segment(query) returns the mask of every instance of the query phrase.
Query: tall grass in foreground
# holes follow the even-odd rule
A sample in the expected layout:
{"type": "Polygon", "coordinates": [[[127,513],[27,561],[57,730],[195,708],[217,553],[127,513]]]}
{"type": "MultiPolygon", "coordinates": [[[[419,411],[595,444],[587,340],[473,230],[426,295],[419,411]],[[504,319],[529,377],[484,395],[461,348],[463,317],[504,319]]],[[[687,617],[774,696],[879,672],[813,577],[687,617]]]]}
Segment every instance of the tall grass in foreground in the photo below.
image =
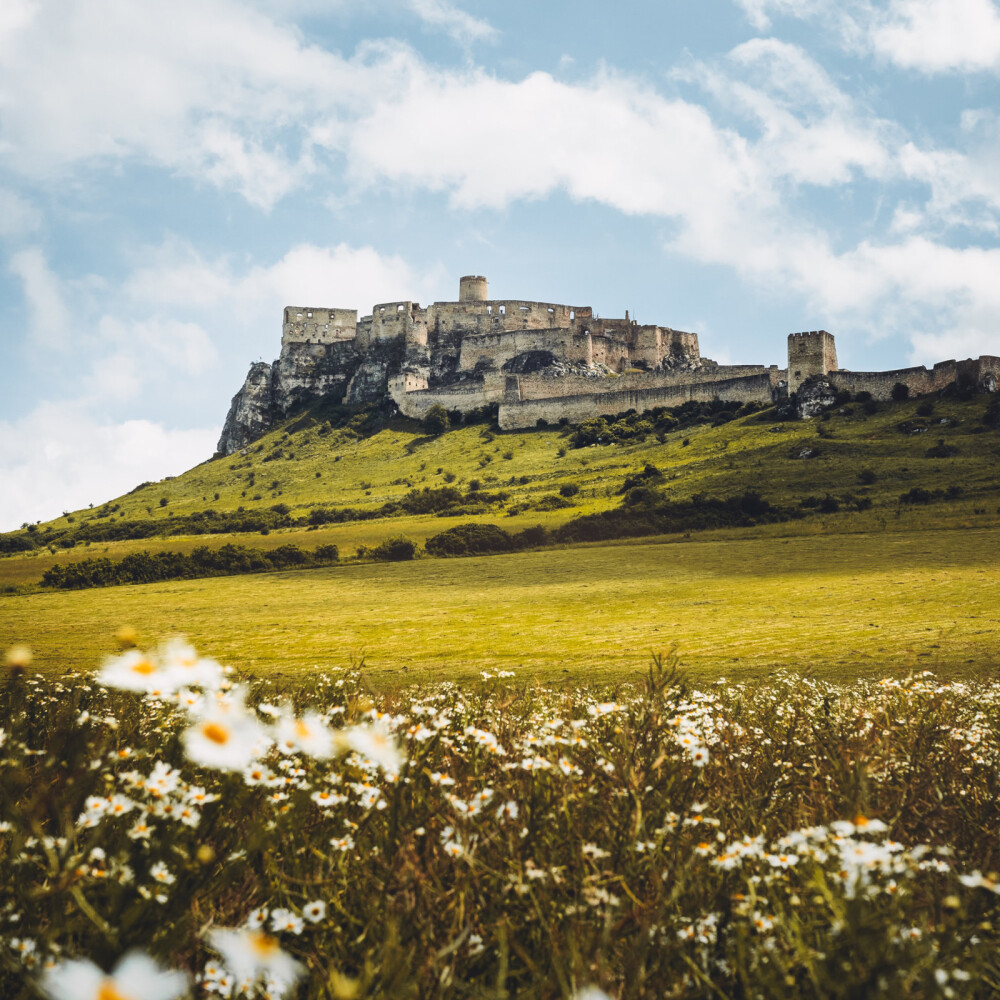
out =
{"type": "Polygon", "coordinates": [[[131,650],[107,664],[99,677],[57,681],[11,671],[0,694],[0,996],[119,1000],[174,996],[429,997],[726,997],[988,997],[998,992],[998,777],[1000,769],[1000,686],[938,683],[932,675],[837,686],[786,675],[758,684],[715,683],[708,692],[687,690],[670,665],[656,660],[643,680],[597,692],[526,686],[511,675],[487,675],[477,685],[414,687],[374,705],[358,673],[329,671],[308,689],[239,682],[176,642],[150,655],[131,650]]]}

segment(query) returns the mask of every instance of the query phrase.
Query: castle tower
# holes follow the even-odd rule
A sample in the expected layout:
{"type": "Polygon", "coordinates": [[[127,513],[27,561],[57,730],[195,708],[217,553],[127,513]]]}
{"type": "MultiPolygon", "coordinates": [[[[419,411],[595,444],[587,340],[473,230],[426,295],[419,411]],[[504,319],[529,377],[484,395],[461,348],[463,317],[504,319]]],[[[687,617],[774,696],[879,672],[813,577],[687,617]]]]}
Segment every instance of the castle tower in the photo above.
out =
{"type": "Polygon", "coordinates": [[[486,277],[480,276],[468,275],[460,278],[460,289],[459,302],[467,302],[488,301],[487,282],[486,277]]]}
{"type": "Polygon", "coordinates": [[[811,376],[824,375],[838,368],[834,337],[825,330],[789,334],[788,339],[788,394],[796,392],[801,384],[811,376]]]}

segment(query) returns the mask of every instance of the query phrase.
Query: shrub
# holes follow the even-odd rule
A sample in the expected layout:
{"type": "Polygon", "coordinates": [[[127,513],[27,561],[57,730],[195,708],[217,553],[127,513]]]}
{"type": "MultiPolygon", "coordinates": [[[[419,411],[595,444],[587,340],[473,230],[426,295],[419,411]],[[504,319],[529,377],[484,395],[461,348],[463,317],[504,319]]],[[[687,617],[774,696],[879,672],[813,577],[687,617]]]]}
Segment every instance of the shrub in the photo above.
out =
{"type": "Polygon", "coordinates": [[[368,556],[377,561],[405,561],[414,559],[417,547],[415,543],[409,539],[402,536],[398,536],[386,540],[368,551],[368,556]]]}
{"type": "Polygon", "coordinates": [[[531,509],[542,511],[549,511],[567,508],[573,506],[572,502],[562,497],[555,494],[547,494],[530,505],[531,509]]]}
{"type": "Polygon", "coordinates": [[[909,388],[905,383],[898,382],[893,385],[891,392],[891,396],[892,400],[897,402],[907,400],[911,394],[909,388]]]}
{"type": "Polygon", "coordinates": [[[522,530],[513,536],[515,544],[518,548],[532,548],[544,546],[550,541],[550,536],[548,530],[543,526],[537,525],[522,530]]]}
{"type": "Polygon", "coordinates": [[[933,402],[929,400],[925,400],[918,405],[915,411],[917,415],[924,417],[930,417],[934,412],[934,406],[933,402]]]}
{"type": "Polygon", "coordinates": [[[559,495],[567,498],[575,496],[580,493],[580,487],[575,483],[567,483],[561,485],[559,488],[559,495]]]}
{"type": "Polygon", "coordinates": [[[429,409],[422,422],[423,428],[426,434],[433,436],[438,436],[446,432],[450,426],[450,421],[447,410],[441,404],[434,404],[429,409]]]}
{"type": "Polygon", "coordinates": [[[513,551],[515,544],[510,534],[498,526],[491,524],[470,523],[458,525],[428,539],[425,544],[426,551],[435,556],[457,556],[496,553],[513,551]]]}
{"type": "Polygon", "coordinates": [[[959,449],[955,446],[947,444],[944,439],[939,439],[936,445],[926,450],[925,456],[929,458],[949,458],[959,453],[959,449]]]}
{"type": "Polygon", "coordinates": [[[646,463],[643,469],[636,473],[629,474],[625,479],[619,493],[627,493],[635,487],[640,486],[648,486],[661,483],[665,481],[665,477],[661,471],[656,466],[651,463],[646,463]]]}
{"type": "Polygon", "coordinates": [[[861,484],[866,485],[870,485],[875,482],[877,477],[875,471],[869,468],[864,468],[858,474],[858,479],[861,484]]]}

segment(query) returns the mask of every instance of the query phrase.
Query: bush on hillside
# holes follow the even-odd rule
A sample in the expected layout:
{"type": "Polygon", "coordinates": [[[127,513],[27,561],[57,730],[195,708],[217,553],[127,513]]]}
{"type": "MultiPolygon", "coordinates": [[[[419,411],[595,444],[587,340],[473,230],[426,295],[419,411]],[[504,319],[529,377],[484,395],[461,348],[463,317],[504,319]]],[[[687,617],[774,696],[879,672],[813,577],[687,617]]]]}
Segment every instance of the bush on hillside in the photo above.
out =
{"type": "Polygon", "coordinates": [[[403,561],[412,560],[415,556],[417,547],[415,543],[409,539],[402,536],[398,536],[386,540],[374,547],[361,546],[358,550],[358,558],[367,557],[377,561],[403,561]]]}
{"type": "Polygon", "coordinates": [[[450,428],[451,422],[447,411],[441,404],[435,404],[431,406],[423,419],[422,424],[425,433],[432,436],[438,436],[444,433],[450,428]]]}
{"type": "Polygon", "coordinates": [[[487,554],[513,551],[515,547],[514,539],[506,530],[492,524],[469,523],[458,525],[428,539],[425,544],[425,548],[428,553],[435,556],[457,556],[487,554]]]}
{"type": "Polygon", "coordinates": [[[265,550],[227,543],[215,550],[205,546],[196,547],[189,555],[168,551],[152,554],[147,551],[131,553],[118,562],[102,557],[53,566],[43,574],[41,585],[47,588],[78,589],[227,575],[235,575],[310,566],[326,565],[338,561],[339,555],[336,545],[319,546],[313,553],[291,544],[265,550]]]}
{"type": "Polygon", "coordinates": [[[665,476],[655,465],[647,462],[641,471],[627,475],[619,492],[624,494],[639,486],[649,486],[665,482],[665,476]]]}

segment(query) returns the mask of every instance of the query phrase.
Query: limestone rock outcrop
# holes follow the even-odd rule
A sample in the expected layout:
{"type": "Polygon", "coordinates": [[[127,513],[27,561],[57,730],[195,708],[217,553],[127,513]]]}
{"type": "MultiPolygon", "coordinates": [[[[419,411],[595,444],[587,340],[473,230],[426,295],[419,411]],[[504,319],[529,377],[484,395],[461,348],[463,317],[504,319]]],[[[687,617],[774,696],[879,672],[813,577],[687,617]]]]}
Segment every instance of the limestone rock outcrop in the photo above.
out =
{"type": "Polygon", "coordinates": [[[274,413],[272,391],[272,365],[262,362],[252,364],[243,386],[232,399],[217,448],[217,454],[229,455],[243,448],[270,429],[274,422],[274,413]]]}
{"type": "Polygon", "coordinates": [[[800,385],[796,399],[796,411],[800,420],[817,416],[834,405],[836,400],[837,392],[829,380],[822,378],[812,378],[800,385]]]}

